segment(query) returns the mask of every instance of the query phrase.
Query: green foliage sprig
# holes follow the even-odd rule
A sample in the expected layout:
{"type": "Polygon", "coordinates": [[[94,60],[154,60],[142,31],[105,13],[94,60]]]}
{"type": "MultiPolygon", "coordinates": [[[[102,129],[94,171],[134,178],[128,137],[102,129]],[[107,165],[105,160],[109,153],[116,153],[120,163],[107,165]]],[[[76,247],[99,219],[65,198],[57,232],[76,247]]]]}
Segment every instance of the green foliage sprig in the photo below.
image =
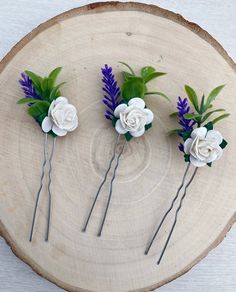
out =
{"type": "MultiPolygon", "coordinates": [[[[179,128],[169,131],[168,134],[178,134],[182,138],[184,142],[191,137],[194,127],[205,127],[207,131],[213,130],[214,124],[223,119],[228,117],[231,114],[227,113],[221,114],[211,120],[212,115],[219,112],[223,112],[226,110],[221,108],[213,109],[213,102],[218,95],[224,87],[224,85],[220,85],[212,90],[206,98],[204,94],[201,99],[199,99],[194,89],[188,85],[185,85],[185,90],[187,94],[188,98],[181,99],[181,97],[178,98],[177,107],[178,111],[171,114],[170,113],[170,117],[178,117],[178,123],[183,128],[179,128]],[[191,109],[188,103],[188,99],[192,105],[194,109],[194,113],[191,109]]],[[[185,152],[183,143],[179,143],[179,150],[184,153],[184,158],[186,162],[190,162],[190,154],[185,152]]],[[[224,138],[219,146],[223,149],[227,146],[227,142],[224,138]]],[[[209,166],[212,166],[212,162],[206,164],[209,166]]]]}
{"type": "Polygon", "coordinates": [[[143,98],[147,95],[158,95],[163,97],[168,100],[170,100],[168,96],[161,92],[156,91],[152,92],[149,92],[147,88],[147,83],[154,79],[159,77],[165,75],[166,73],[156,71],[156,69],[150,66],[143,67],[140,72],[140,76],[135,75],[134,70],[127,64],[123,62],[119,62],[128,68],[129,72],[125,71],[122,72],[123,77],[124,81],[121,88],[122,92],[122,96],[124,100],[128,102],[131,99],[135,97],[143,98]]]}
{"type": "MultiPolygon", "coordinates": [[[[35,119],[37,123],[41,126],[43,120],[48,114],[49,107],[53,100],[57,99],[61,95],[60,88],[65,82],[56,85],[56,81],[63,67],[57,67],[49,73],[49,75],[45,77],[40,76],[33,72],[25,69],[25,74],[29,77],[32,82],[32,85],[36,92],[39,98],[33,98],[26,96],[17,101],[17,104],[27,104],[30,106],[27,110],[28,114],[35,119]]],[[[55,135],[52,131],[48,134],[55,135]]]]}
{"type": "MultiPolygon", "coordinates": [[[[208,111],[213,107],[213,104],[212,104],[215,99],[219,94],[224,87],[226,85],[221,85],[213,89],[206,98],[204,94],[203,95],[199,103],[199,99],[196,93],[193,88],[188,85],[185,85],[185,90],[189,99],[193,106],[196,112],[195,114],[188,113],[184,115],[184,118],[188,120],[192,120],[196,121],[197,125],[199,126],[201,125],[208,120],[214,113],[221,112],[225,111],[226,110],[221,108],[208,111]]],[[[220,115],[212,120],[211,121],[213,125],[217,122],[227,117],[231,114],[227,113],[223,113],[225,114],[220,115]]]]}
{"type": "MultiPolygon", "coordinates": [[[[180,117],[180,112],[177,111],[170,114],[170,117],[176,117],[183,118],[187,120],[196,122],[198,127],[205,123],[205,122],[209,122],[213,125],[223,119],[228,117],[230,115],[229,113],[225,113],[221,114],[213,119],[209,119],[211,118],[213,114],[220,112],[225,112],[225,109],[221,108],[213,109],[213,102],[219,94],[224,87],[226,85],[221,85],[213,89],[206,98],[204,94],[203,94],[201,99],[199,98],[198,97],[194,89],[188,85],[185,85],[185,90],[189,100],[193,107],[194,111],[194,113],[187,113],[182,116],[182,113],[180,117]]],[[[175,129],[171,130],[167,133],[171,135],[174,134],[178,134],[183,130],[179,128],[175,129]]]]}

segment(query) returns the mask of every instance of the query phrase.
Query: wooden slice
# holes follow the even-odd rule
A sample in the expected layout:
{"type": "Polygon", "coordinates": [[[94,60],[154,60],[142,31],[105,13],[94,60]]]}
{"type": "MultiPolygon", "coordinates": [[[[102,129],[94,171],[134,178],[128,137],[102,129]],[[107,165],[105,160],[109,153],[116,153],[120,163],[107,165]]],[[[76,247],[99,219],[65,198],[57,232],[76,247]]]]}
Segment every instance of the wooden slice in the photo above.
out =
{"type": "Polygon", "coordinates": [[[188,22],[180,16],[157,7],[142,4],[113,2],[94,4],[66,12],[39,26],[16,45],[0,64],[0,123],[0,155],[1,159],[0,220],[1,233],[18,257],[27,263],[39,274],[69,291],[150,291],[185,273],[221,241],[235,220],[236,199],[235,195],[236,123],[236,84],[235,65],[220,45],[206,32],[196,25],[188,22]],[[196,88],[199,95],[221,84],[228,84],[215,102],[216,107],[224,108],[231,112],[231,117],[216,126],[230,143],[222,158],[211,168],[201,168],[189,190],[176,228],[161,265],[155,265],[173,220],[173,213],[167,220],[148,256],[144,256],[144,250],[158,223],[168,207],[181,180],[186,165],[177,147],[177,140],[167,137],[166,132],[176,124],[168,115],[174,110],[178,95],[185,96],[183,89],[185,82],[196,88]],[[108,195],[108,185],[103,189],[86,233],[80,232],[112,152],[116,134],[110,123],[103,118],[102,89],[100,68],[106,63],[112,66],[116,75],[123,69],[119,60],[130,63],[138,73],[142,66],[149,65],[169,74],[149,84],[152,90],[159,89],[172,97],[172,104],[153,95],[147,98],[147,105],[156,113],[153,127],[141,138],[132,140],[125,149],[114,185],[114,191],[102,237],[96,237],[108,195]],[[49,242],[44,242],[47,208],[47,192],[44,188],[40,203],[33,242],[28,241],[29,232],[43,156],[43,135],[39,127],[25,112],[25,107],[16,105],[16,101],[23,96],[18,82],[20,72],[29,69],[43,75],[59,65],[64,67],[59,79],[67,82],[62,91],[79,110],[79,128],[73,133],[58,139],[53,164],[53,179],[52,186],[53,200],[51,229],[49,242]]]}

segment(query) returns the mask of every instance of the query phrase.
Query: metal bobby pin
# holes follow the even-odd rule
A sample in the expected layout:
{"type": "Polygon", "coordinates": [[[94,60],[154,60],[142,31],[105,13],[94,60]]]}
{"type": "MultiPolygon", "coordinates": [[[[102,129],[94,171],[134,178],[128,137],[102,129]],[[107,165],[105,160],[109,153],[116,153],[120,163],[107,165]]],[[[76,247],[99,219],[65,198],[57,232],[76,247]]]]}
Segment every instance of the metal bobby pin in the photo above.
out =
{"type": "Polygon", "coordinates": [[[167,247],[173,232],[178,218],[178,214],[182,206],[183,201],[187,193],[187,189],[190,185],[194,178],[197,172],[198,168],[196,167],[190,179],[185,187],[184,193],[181,198],[180,201],[180,202],[175,214],[175,219],[170,232],[167,239],[163,249],[157,263],[159,265],[161,261],[167,247]]]}
{"type": "Polygon", "coordinates": [[[147,248],[146,249],[144,254],[146,255],[148,254],[153,243],[155,239],[158,234],[160,229],[164,222],[168,214],[169,214],[173,207],[175,202],[176,201],[183,186],[190,166],[190,162],[189,162],[185,171],[184,175],[182,179],[182,181],[177,191],[175,196],[172,201],[172,202],[169,208],[164,215],[153,236],[147,248]]]}
{"type": "Polygon", "coordinates": [[[111,167],[116,155],[116,152],[118,145],[120,137],[120,134],[118,134],[117,137],[113,152],[113,155],[110,160],[109,163],[108,167],[105,173],[104,178],[100,185],[98,189],[94,200],[89,212],[89,214],[86,221],[84,226],[82,230],[84,232],[86,232],[87,227],[92,214],[94,208],[98,198],[100,192],[102,188],[105,183],[109,172],[111,168],[111,167]]]}
{"type": "Polygon", "coordinates": [[[112,192],[113,183],[115,179],[117,169],[119,165],[120,158],[124,150],[126,143],[126,139],[119,154],[117,158],[117,161],[114,169],[112,178],[110,184],[110,189],[107,203],[103,218],[99,231],[97,235],[97,236],[101,236],[101,235],[105,221],[107,214],[109,206],[111,200],[112,192]]]}
{"type": "Polygon", "coordinates": [[[49,160],[49,171],[48,178],[49,176],[48,185],[48,211],[47,222],[47,226],[45,238],[45,241],[48,241],[49,235],[50,222],[51,216],[51,188],[50,190],[51,185],[51,181],[52,165],[52,161],[55,148],[56,138],[57,137],[53,138],[53,143],[51,153],[49,160]]]}
{"type": "Polygon", "coordinates": [[[39,199],[43,184],[43,180],[45,172],[45,165],[46,167],[48,152],[47,154],[48,137],[47,133],[45,134],[44,135],[44,160],[42,166],[41,176],[40,181],[40,185],[37,193],[36,198],[35,206],[33,215],[31,228],[29,240],[31,242],[32,240],[34,228],[35,221],[38,205],[39,199]]]}

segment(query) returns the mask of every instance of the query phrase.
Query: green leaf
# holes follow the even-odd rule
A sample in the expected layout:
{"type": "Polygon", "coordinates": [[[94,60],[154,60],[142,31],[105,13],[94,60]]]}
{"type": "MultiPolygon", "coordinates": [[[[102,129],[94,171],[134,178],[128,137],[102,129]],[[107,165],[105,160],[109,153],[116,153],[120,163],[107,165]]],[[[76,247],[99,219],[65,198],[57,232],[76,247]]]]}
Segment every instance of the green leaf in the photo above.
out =
{"type": "Polygon", "coordinates": [[[226,85],[221,85],[217,87],[212,90],[209,95],[206,102],[204,109],[206,110],[209,106],[215,99],[216,97],[224,87],[226,85]]]}
{"type": "Polygon", "coordinates": [[[186,162],[190,162],[190,155],[188,154],[184,154],[185,163],[186,162]]]}
{"type": "Polygon", "coordinates": [[[57,67],[59,68],[56,68],[49,74],[48,79],[48,89],[50,92],[53,88],[55,84],[57,78],[62,69],[62,67],[57,67]]]}
{"type": "Polygon", "coordinates": [[[133,98],[136,97],[143,98],[146,90],[146,87],[141,77],[135,77],[131,79],[128,79],[130,80],[124,82],[122,86],[122,95],[124,99],[128,101],[133,98]]]}
{"type": "Polygon", "coordinates": [[[43,77],[41,77],[36,74],[30,71],[26,70],[25,71],[25,72],[32,81],[33,84],[38,91],[41,92],[41,83],[43,79],[41,78],[43,77]]]}
{"type": "Polygon", "coordinates": [[[186,113],[185,115],[184,113],[184,118],[188,120],[194,120],[199,117],[201,117],[201,115],[197,114],[186,113]]]}
{"type": "Polygon", "coordinates": [[[146,77],[150,74],[156,71],[155,68],[154,68],[150,66],[147,66],[142,68],[140,74],[141,72],[141,77],[145,80],[146,77]]]}
{"type": "Polygon", "coordinates": [[[34,118],[37,122],[41,124],[43,120],[48,114],[48,110],[50,106],[50,103],[45,101],[39,101],[31,106],[28,110],[28,114],[34,118]]]}
{"type": "Polygon", "coordinates": [[[220,146],[223,150],[227,145],[228,144],[227,141],[223,139],[222,144],[221,142],[220,146]]]}
{"type": "Polygon", "coordinates": [[[167,135],[172,135],[177,134],[183,130],[179,128],[180,129],[174,129],[167,132],[167,135]]]}
{"type": "Polygon", "coordinates": [[[134,76],[135,75],[130,74],[129,72],[123,71],[122,72],[122,76],[123,74],[124,81],[128,81],[130,78],[134,76]]]}
{"type": "Polygon", "coordinates": [[[45,77],[45,79],[44,77],[41,83],[41,87],[43,92],[46,92],[48,89],[48,78],[45,77]]]}
{"type": "Polygon", "coordinates": [[[200,113],[203,113],[204,111],[205,97],[205,95],[203,95],[201,100],[200,109],[200,113]]]}
{"type": "Polygon", "coordinates": [[[225,111],[225,109],[215,109],[217,110],[213,110],[207,113],[207,114],[203,116],[202,122],[206,121],[213,113],[218,112],[225,111]]]}
{"type": "Polygon", "coordinates": [[[146,131],[152,127],[152,123],[148,123],[150,124],[145,125],[145,131],[146,131]]]}
{"type": "Polygon", "coordinates": [[[127,63],[119,61],[121,62],[118,63],[120,63],[127,67],[130,71],[132,75],[136,75],[135,74],[133,70],[127,63]]]}
{"type": "Polygon", "coordinates": [[[47,88],[48,92],[52,92],[50,91],[53,89],[55,82],[54,83],[53,79],[49,78],[47,78],[47,88]]]}
{"type": "Polygon", "coordinates": [[[186,132],[181,132],[182,137],[185,142],[189,137],[190,139],[191,135],[192,131],[184,131],[186,132]]]}
{"type": "Polygon", "coordinates": [[[40,100],[33,98],[23,98],[19,100],[18,99],[17,104],[24,104],[33,103],[40,102],[40,100]]]}
{"type": "Polygon", "coordinates": [[[214,124],[223,119],[228,117],[229,116],[231,115],[227,113],[222,115],[221,115],[213,120],[212,119],[212,124],[214,124]]]}
{"type": "Polygon", "coordinates": [[[144,78],[143,78],[145,83],[146,83],[156,78],[167,74],[163,72],[154,72],[152,73],[151,73],[147,76],[144,78]]]}
{"type": "Polygon", "coordinates": [[[212,162],[206,164],[210,167],[212,166],[212,162]]]}
{"type": "Polygon", "coordinates": [[[174,112],[170,114],[169,117],[177,117],[178,116],[178,112],[174,112]]]}
{"type": "Polygon", "coordinates": [[[170,98],[168,96],[161,92],[145,92],[145,95],[158,95],[163,97],[169,101],[170,101],[170,98]]]}
{"type": "Polygon", "coordinates": [[[49,74],[48,78],[52,80],[52,82],[51,86],[53,87],[57,78],[60,73],[62,69],[62,67],[58,67],[56,68],[49,74]]]}
{"type": "MultiPolygon", "coordinates": [[[[52,90],[53,90],[54,85],[57,78],[62,69],[62,67],[57,67],[59,68],[56,68],[50,73],[48,77],[46,77],[42,78],[42,77],[30,71],[26,70],[25,72],[29,77],[32,81],[34,88],[35,86],[36,91],[44,100],[48,101],[52,90]]],[[[54,93],[55,95],[55,90],[54,93]]]]}
{"type": "Polygon", "coordinates": [[[115,128],[116,123],[118,119],[115,117],[113,117],[112,122],[112,126],[115,128]]]}
{"type": "Polygon", "coordinates": [[[46,77],[44,78],[43,79],[41,83],[42,93],[42,95],[41,93],[43,99],[47,101],[49,101],[50,91],[51,93],[50,84],[50,80],[46,77]]]}
{"type": "Polygon", "coordinates": [[[197,96],[196,91],[195,93],[194,89],[187,85],[185,85],[185,90],[191,103],[192,103],[196,111],[199,113],[198,99],[197,96]]]}
{"type": "Polygon", "coordinates": [[[125,137],[128,142],[134,137],[128,132],[125,134],[124,135],[125,137]]]}
{"type": "Polygon", "coordinates": [[[60,93],[59,88],[67,82],[63,82],[54,87],[53,88],[50,93],[49,97],[49,101],[52,102],[52,101],[60,96],[60,93]]]}
{"type": "Polygon", "coordinates": [[[204,126],[208,131],[213,129],[213,123],[211,122],[209,122],[205,125],[204,126]]]}

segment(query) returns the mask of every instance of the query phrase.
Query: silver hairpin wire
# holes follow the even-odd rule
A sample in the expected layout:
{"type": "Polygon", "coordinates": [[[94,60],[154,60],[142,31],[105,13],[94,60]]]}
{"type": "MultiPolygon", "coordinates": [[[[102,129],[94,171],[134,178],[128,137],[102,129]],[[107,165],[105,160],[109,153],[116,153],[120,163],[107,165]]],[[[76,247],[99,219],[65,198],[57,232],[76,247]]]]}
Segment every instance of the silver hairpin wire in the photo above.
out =
{"type": "Polygon", "coordinates": [[[53,139],[53,143],[51,152],[49,160],[49,164],[48,185],[48,208],[47,225],[45,239],[45,241],[48,241],[49,235],[50,222],[51,216],[51,191],[50,186],[51,188],[51,184],[52,178],[51,180],[52,166],[52,162],[55,148],[56,138],[55,136],[53,139]]]}
{"type": "Polygon", "coordinates": [[[150,250],[151,247],[155,239],[158,234],[160,229],[164,222],[168,214],[169,214],[173,207],[175,202],[177,199],[179,195],[180,191],[182,188],[184,184],[186,176],[188,172],[190,165],[190,163],[188,163],[188,164],[185,171],[184,175],[182,179],[182,181],[177,191],[175,196],[172,201],[172,202],[169,208],[164,215],[153,236],[147,248],[146,249],[144,254],[147,255],[150,250]]]}
{"type": "Polygon", "coordinates": [[[182,196],[180,200],[180,202],[175,214],[175,219],[170,232],[167,239],[163,249],[157,263],[159,265],[161,261],[167,247],[173,232],[178,218],[178,214],[182,206],[183,201],[187,193],[187,189],[190,185],[194,178],[197,172],[198,168],[196,167],[190,179],[186,185],[184,190],[184,194],[182,196]]]}
{"type": "Polygon", "coordinates": [[[101,235],[105,221],[107,214],[109,206],[111,200],[112,192],[113,183],[115,179],[116,175],[116,172],[119,165],[120,158],[124,150],[126,143],[126,139],[119,154],[117,158],[117,161],[114,169],[112,178],[110,184],[110,189],[108,197],[108,199],[106,207],[102,221],[99,231],[97,235],[97,236],[101,236],[101,235]]]}
{"type": "Polygon", "coordinates": [[[42,189],[44,176],[45,172],[45,168],[47,161],[47,151],[48,137],[47,133],[45,134],[44,135],[44,161],[43,161],[41,174],[40,181],[40,185],[38,191],[36,195],[36,198],[34,210],[31,227],[29,241],[31,242],[32,240],[34,228],[35,221],[38,205],[40,194],[42,189]]]}
{"type": "Polygon", "coordinates": [[[95,198],[91,207],[86,221],[84,226],[82,230],[84,232],[86,232],[87,227],[92,214],[94,208],[98,198],[100,192],[103,186],[106,181],[108,174],[111,168],[113,162],[115,158],[118,145],[120,137],[120,134],[118,134],[117,137],[113,152],[113,155],[109,162],[108,168],[107,169],[104,175],[104,178],[99,187],[96,194],[95,198]]]}

